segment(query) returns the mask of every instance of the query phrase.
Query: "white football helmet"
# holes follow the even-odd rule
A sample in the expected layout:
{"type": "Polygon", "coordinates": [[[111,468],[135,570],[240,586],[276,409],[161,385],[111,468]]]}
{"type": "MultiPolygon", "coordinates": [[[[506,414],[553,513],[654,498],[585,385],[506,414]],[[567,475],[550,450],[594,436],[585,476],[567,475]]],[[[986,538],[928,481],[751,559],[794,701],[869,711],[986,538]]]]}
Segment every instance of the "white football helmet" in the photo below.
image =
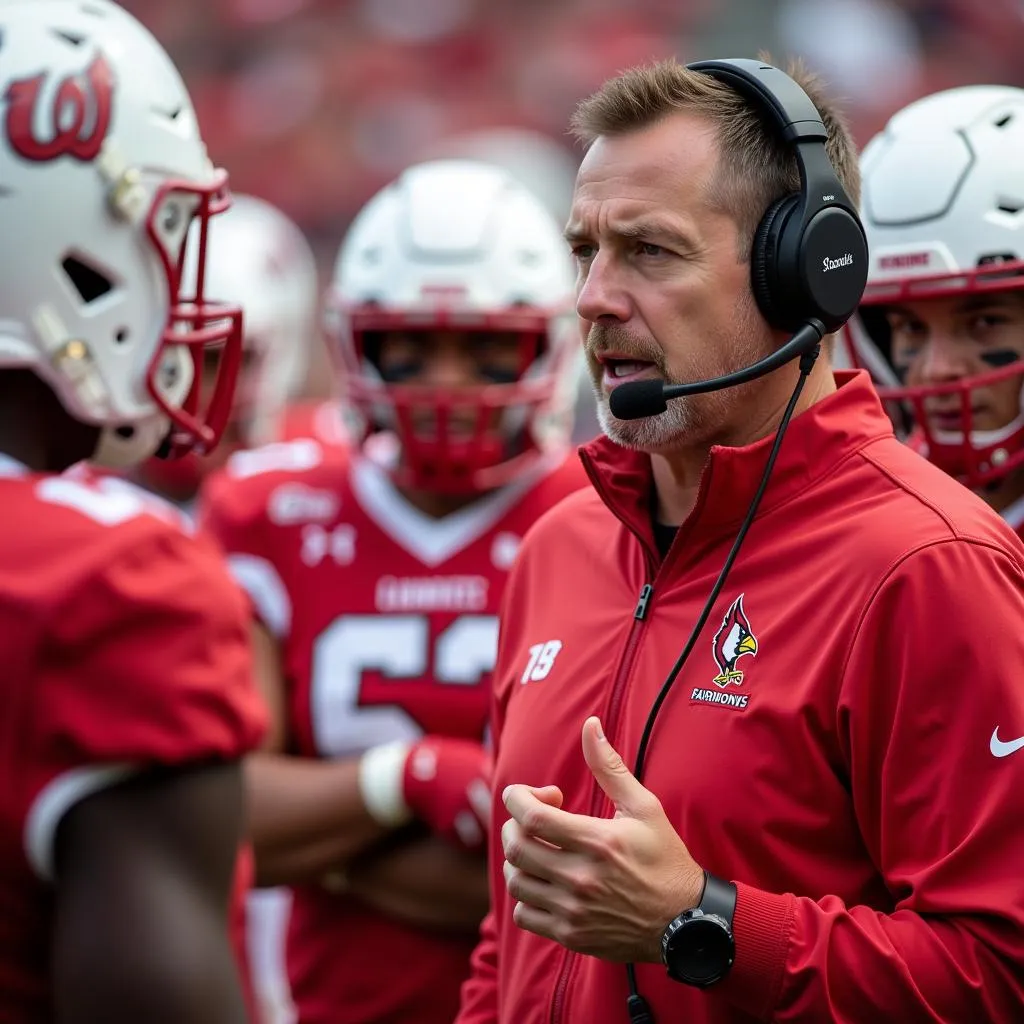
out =
{"type": "Polygon", "coordinates": [[[204,287],[206,232],[210,217],[228,207],[226,174],[211,166],[184,83],[163,49],[143,26],[110,0],[9,0],[0,5],[0,228],[8,253],[0,280],[0,367],[31,367],[54,391],[74,419],[105,427],[95,460],[115,467],[136,463],[160,447],[176,452],[214,447],[225,424],[241,355],[240,310],[207,301],[204,287]],[[205,348],[220,349],[220,373],[207,408],[199,412],[199,371],[205,348]],[[198,222],[193,279],[183,274],[185,242],[193,219],[198,222]]]}
{"type": "Polygon", "coordinates": [[[560,224],[564,224],[570,212],[579,160],[574,157],[572,150],[545,133],[526,128],[506,126],[492,126],[484,129],[476,129],[437,139],[426,145],[417,162],[442,159],[454,159],[479,161],[508,171],[542,202],[560,224]]]}
{"type": "Polygon", "coordinates": [[[973,488],[997,481],[1024,462],[1024,402],[1019,416],[1000,430],[971,430],[972,390],[1014,377],[1024,378],[1024,364],[1019,360],[951,382],[905,387],[891,360],[884,307],[928,298],[1024,289],[1024,90],[999,86],[969,86],[940,92],[915,102],[898,112],[862,152],[862,216],[870,251],[869,280],[860,308],[843,331],[853,363],[870,370],[898,428],[903,429],[909,442],[939,466],[973,488]],[[932,430],[924,413],[924,402],[940,395],[959,399],[960,430],[932,430]]]}
{"type": "Polygon", "coordinates": [[[578,352],[573,301],[574,277],[570,256],[559,226],[541,202],[506,171],[474,160],[437,160],[413,166],[363,206],[341,246],[326,302],[326,322],[340,362],[344,397],[361,413],[364,428],[396,439],[400,455],[390,467],[400,483],[438,493],[479,493],[509,482],[543,454],[565,449],[571,429],[578,352]],[[370,334],[391,329],[518,332],[521,346],[521,369],[515,380],[471,388],[448,388],[385,382],[375,364],[370,334]],[[453,411],[471,411],[475,427],[469,439],[448,428],[453,411]],[[413,427],[416,411],[429,410],[433,428],[428,435],[413,427]]]}

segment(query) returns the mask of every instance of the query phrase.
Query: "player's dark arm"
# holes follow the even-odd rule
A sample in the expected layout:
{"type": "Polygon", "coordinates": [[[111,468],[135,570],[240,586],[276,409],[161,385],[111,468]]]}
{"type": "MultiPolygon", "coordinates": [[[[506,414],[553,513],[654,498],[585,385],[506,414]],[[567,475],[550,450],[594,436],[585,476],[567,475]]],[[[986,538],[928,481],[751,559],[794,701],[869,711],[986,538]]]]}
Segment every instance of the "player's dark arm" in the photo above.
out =
{"type": "Polygon", "coordinates": [[[383,912],[412,924],[433,929],[448,930],[475,935],[489,907],[487,862],[484,856],[463,851],[440,838],[428,835],[376,851],[355,861],[347,872],[348,891],[383,912]]]}
{"type": "Polygon", "coordinates": [[[358,783],[359,759],[321,760],[288,756],[284,752],[287,715],[285,688],[277,642],[261,624],[253,623],[253,651],[259,687],[270,710],[271,724],[261,751],[249,756],[245,769],[249,816],[248,829],[255,850],[257,878],[259,885],[285,884],[315,879],[351,860],[389,832],[374,821],[365,809],[358,783]]]}
{"type": "Polygon", "coordinates": [[[65,814],[57,830],[52,978],[56,1023],[65,1024],[243,1024],[247,1020],[238,973],[228,935],[227,910],[243,818],[243,790],[240,766],[230,763],[148,773],[83,799],[65,814]]]}

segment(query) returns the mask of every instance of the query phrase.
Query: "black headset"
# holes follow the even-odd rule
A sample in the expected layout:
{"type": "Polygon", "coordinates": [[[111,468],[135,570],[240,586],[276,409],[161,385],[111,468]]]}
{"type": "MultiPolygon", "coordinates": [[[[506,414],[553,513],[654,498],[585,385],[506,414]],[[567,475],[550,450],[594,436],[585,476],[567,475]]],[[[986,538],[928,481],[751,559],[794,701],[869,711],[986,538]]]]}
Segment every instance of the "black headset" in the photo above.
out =
{"type": "Polygon", "coordinates": [[[707,74],[735,90],[763,113],[796,155],[802,191],[778,199],[766,211],[756,231],[751,252],[751,279],[753,294],[766,321],[776,329],[794,331],[810,319],[820,320],[829,334],[840,327],[858,307],[867,278],[867,242],[859,216],[836,175],[825,148],[827,134],[819,112],[802,88],[779,68],[751,59],[724,59],[689,63],[687,69],[707,74]]]}
{"type": "MultiPolygon", "coordinates": [[[[780,69],[751,59],[725,59],[688,63],[687,69],[708,74],[737,91],[761,111],[795,151],[802,190],[771,203],[754,234],[751,257],[751,283],[756,302],[766,321],[776,329],[792,332],[792,337],[777,351],[742,370],[714,379],[686,384],[665,385],[658,379],[622,384],[611,393],[612,415],[629,420],[665,412],[666,400],[736,386],[799,358],[799,378],[782,416],[757,489],[725,561],[696,622],[647,715],[634,763],[633,774],[642,781],[647,752],[658,713],[705,626],[755,517],[796,404],[817,357],[823,336],[840,328],[858,307],[867,279],[867,242],[859,216],[837,177],[824,146],[828,135],[817,109],[801,87],[780,69]]],[[[634,964],[626,964],[628,986],[627,1009],[631,1024],[654,1024],[653,1013],[638,989],[634,964]]]]}

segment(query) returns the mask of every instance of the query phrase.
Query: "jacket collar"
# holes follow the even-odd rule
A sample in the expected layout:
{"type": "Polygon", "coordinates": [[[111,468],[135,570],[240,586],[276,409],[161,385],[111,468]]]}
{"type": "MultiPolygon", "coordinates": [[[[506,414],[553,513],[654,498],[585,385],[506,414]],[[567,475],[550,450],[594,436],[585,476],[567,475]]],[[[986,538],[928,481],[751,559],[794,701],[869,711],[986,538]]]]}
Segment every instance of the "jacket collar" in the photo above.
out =
{"type": "MultiPolygon", "coordinates": [[[[892,427],[865,370],[835,372],[837,390],[791,419],[757,515],[763,517],[835,469],[844,460],[878,438],[893,435],[892,427]]],[[[750,445],[739,447],[712,446],[701,477],[697,499],[685,526],[687,533],[735,532],[744,519],[759,484],[774,438],[774,433],[750,445]]],[[[602,435],[579,449],[580,457],[598,494],[613,513],[654,552],[653,529],[651,520],[652,476],[650,455],[623,448],[602,435]]]]}

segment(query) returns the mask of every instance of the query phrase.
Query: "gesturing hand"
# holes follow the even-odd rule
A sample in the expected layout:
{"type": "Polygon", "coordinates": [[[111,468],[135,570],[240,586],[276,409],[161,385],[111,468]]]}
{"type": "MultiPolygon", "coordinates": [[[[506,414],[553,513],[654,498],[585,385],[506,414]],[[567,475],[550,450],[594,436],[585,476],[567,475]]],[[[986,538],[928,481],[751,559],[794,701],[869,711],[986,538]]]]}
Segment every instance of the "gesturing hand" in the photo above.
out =
{"type": "Polygon", "coordinates": [[[521,928],[552,939],[572,950],[613,961],[656,962],[660,960],[660,938],[666,926],[677,914],[698,904],[704,876],[665,814],[660,801],[635,778],[603,734],[599,719],[591,717],[583,724],[583,755],[598,784],[615,805],[615,817],[607,819],[569,813],[561,809],[562,793],[555,787],[507,786],[502,797],[511,818],[502,827],[505,884],[515,901],[514,921],[521,928]]]}

